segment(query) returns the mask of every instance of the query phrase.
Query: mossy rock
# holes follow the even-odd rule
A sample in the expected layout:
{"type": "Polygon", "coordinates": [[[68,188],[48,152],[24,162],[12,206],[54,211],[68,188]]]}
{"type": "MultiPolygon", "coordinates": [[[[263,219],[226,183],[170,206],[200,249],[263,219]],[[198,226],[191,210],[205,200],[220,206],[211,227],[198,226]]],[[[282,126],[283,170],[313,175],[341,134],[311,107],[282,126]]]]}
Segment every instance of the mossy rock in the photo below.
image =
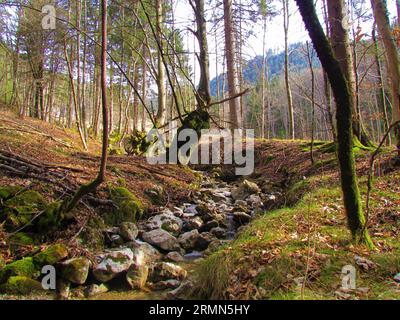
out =
{"type": "Polygon", "coordinates": [[[66,280],[71,282],[75,284],[79,284],[81,285],[85,283],[88,277],[90,267],[91,263],[88,259],[84,257],[74,258],[66,261],[60,264],[61,276],[66,280]]]}
{"type": "Polygon", "coordinates": [[[16,276],[24,276],[30,278],[35,278],[39,276],[39,272],[33,261],[32,257],[28,257],[11,263],[7,265],[2,269],[0,271],[0,283],[3,283],[7,281],[9,277],[16,276]]]}
{"type": "Polygon", "coordinates": [[[10,244],[12,245],[23,246],[27,246],[34,245],[35,243],[35,241],[33,236],[34,235],[23,232],[18,232],[10,237],[9,240],[10,244]]]}
{"type": "Polygon", "coordinates": [[[54,202],[50,204],[49,204],[46,209],[44,213],[42,214],[37,222],[37,228],[39,232],[44,234],[49,232],[52,231],[57,230],[61,223],[64,219],[64,216],[60,209],[62,204],[62,202],[54,202]]]}
{"type": "Polygon", "coordinates": [[[123,187],[118,187],[114,188],[111,188],[110,191],[111,198],[115,203],[117,207],[114,211],[106,216],[104,220],[107,224],[112,225],[119,225],[124,222],[135,222],[142,216],[143,212],[143,205],[141,201],[127,189],[123,187]]]}
{"type": "Polygon", "coordinates": [[[37,254],[33,257],[33,263],[39,268],[40,268],[46,265],[53,265],[58,262],[59,262],[64,259],[68,256],[68,250],[66,246],[62,244],[56,244],[48,247],[48,248],[41,252],[37,254]]]}
{"type": "Polygon", "coordinates": [[[13,197],[18,193],[22,191],[23,188],[18,186],[0,186],[0,198],[4,201],[9,199],[13,197]]]}
{"type": "Polygon", "coordinates": [[[12,231],[22,227],[30,224],[33,218],[39,213],[46,210],[48,204],[44,198],[41,194],[37,192],[32,190],[28,190],[9,199],[4,204],[3,216],[0,216],[0,220],[5,220],[5,227],[7,231],[12,231]]]}
{"type": "Polygon", "coordinates": [[[104,243],[105,239],[102,230],[106,229],[106,225],[101,217],[96,216],[90,219],[85,229],[81,234],[79,238],[84,245],[89,248],[97,250],[102,250],[104,247],[104,243]]]}
{"type": "Polygon", "coordinates": [[[152,204],[157,205],[161,205],[165,204],[165,196],[164,191],[162,187],[157,185],[149,189],[145,190],[145,193],[147,197],[148,197],[152,204]]]}
{"type": "Polygon", "coordinates": [[[6,283],[0,286],[0,291],[3,292],[10,294],[17,294],[26,295],[43,290],[43,288],[40,282],[24,276],[13,276],[8,279],[6,283]]]}

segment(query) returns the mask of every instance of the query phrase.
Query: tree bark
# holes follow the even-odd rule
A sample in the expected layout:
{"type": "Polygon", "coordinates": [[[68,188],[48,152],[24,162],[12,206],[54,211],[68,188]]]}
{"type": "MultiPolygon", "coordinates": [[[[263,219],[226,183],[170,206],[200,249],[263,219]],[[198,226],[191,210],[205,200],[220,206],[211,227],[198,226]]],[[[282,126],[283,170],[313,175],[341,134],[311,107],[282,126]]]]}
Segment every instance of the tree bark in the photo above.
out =
{"type": "Polygon", "coordinates": [[[313,0],[296,0],[305,24],[323,67],[329,78],[337,105],[338,146],[338,153],[345,210],[347,215],[348,225],[354,240],[361,241],[370,247],[374,247],[365,227],[365,217],[362,208],[361,199],[355,169],[355,162],[353,150],[353,135],[352,126],[353,96],[339,62],[335,56],[332,47],[325,35],[322,27],[318,19],[313,0]]]}
{"type": "MultiPolygon", "coordinates": [[[[238,82],[236,66],[235,59],[235,44],[233,27],[232,8],[232,0],[223,0],[224,8],[224,18],[225,40],[225,45],[227,68],[228,90],[230,96],[233,97],[238,94],[238,82]]],[[[242,121],[241,121],[240,98],[234,98],[229,101],[230,121],[230,127],[232,130],[235,129],[240,128],[242,121]]]]}
{"type": "Polygon", "coordinates": [[[331,41],[334,53],[341,66],[341,69],[349,85],[350,94],[353,96],[352,103],[353,101],[353,116],[352,123],[353,131],[363,145],[368,146],[372,145],[359,119],[360,115],[357,106],[357,85],[353,59],[352,49],[349,37],[347,8],[344,0],[338,0],[336,1],[327,1],[328,13],[330,28],[330,33],[331,41]]]}
{"type": "Polygon", "coordinates": [[[292,140],[296,139],[295,138],[295,128],[294,115],[293,98],[290,84],[289,73],[289,59],[288,44],[289,22],[289,4],[288,0],[283,0],[284,27],[285,57],[285,80],[287,100],[288,104],[289,124],[289,135],[292,140]]]}
{"type": "MultiPolygon", "coordinates": [[[[375,19],[380,35],[382,38],[386,50],[387,64],[387,68],[391,79],[392,97],[392,123],[400,122],[400,61],[397,47],[390,28],[390,24],[386,5],[386,1],[380,0],[371,0],[373,10],[375,19]]],[[[396,140],[396,146],[398,151],[398,155],[400,158],[400,125],[398,125],[394,128],[396,140]]]]}

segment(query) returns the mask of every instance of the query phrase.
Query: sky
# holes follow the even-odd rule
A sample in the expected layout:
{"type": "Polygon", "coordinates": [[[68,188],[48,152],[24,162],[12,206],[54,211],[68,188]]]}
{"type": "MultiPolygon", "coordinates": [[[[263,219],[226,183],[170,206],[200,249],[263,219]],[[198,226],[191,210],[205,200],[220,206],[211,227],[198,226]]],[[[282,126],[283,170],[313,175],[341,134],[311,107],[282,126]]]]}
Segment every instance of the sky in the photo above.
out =
{"type": "MultiPolygon", "coordinates": [[[[267,26],[267,50],[270,49],[277,51],[282,51],[284,47],[283,15],[279,15],[269,20],[267,26]]],[[[289,0],[290,12],[291,13],[289,31],[289,43],[304,42],[309,40],[308,34],[304,27],[301,16],[294,0],[289,0]]],[[[263,54],[263,29],[262,22],[251,27],[255,35],[249,38],[244,49],[244,53],[248,59],[263,54]]],[[[187,0],[178,0],[176,7],[176,18],[178,27],[182,27],[194,20],[191,7],[188,5],[187,0]]],[[[396,0],[387,0],[388,4],[388,8],[391,19],[397,16],[396,7],[396,0]]],[[[216,75],[216,70],[215,66],[216,62],[215,55],[211,53],[210,58],[210,75],[213,79],[216,75]]],[[[364,32],[369,33],[372,28],[371,22],[367,23],[363,23],[361,26],[364,32]]],[[[209,37],[209,52],[215,52],[214,37],[209,37]]],[[[366,12],[372,13],[369,0],[367,0],[363,10],[366,12]]],[[[190,44],[189,52],[193,52],[193,39],[192,37],[184,40],[190,44]]],[[[318,0],[317,5],[320,14],[322,14],[321,9],[322,1],[318,0]]],[[[219,46],[219,52],[223,51],[223,42],[219,46]]],[[[276,1],[276,8],[280,10],[279,1],[276,1]]],[[[193,66],[195,59],[192,57],[190,64],[193,66]]],[[[222,63],[219,64],[220,73],[222,73],[222,63]]],[[[196,70],[198,70],[198,66],[196,61],[196,70]]],[[[327,0],[331,2],[336,0],[327,0]]]]}

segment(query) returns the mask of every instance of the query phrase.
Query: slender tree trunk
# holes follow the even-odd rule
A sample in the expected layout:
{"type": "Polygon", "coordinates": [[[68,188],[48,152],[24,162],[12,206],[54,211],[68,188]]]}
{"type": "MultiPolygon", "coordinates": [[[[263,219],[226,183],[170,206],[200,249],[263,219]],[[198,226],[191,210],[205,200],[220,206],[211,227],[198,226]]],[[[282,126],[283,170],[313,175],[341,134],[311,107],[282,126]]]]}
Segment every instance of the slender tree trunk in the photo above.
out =
{"type": "MultiPolygon", "coordinates": [[[[224,0],[224,17],[225,39],[225,46],[226,56],[227,70],[228,88],[229,96],[232,97],[236,96],[238,93],[238,82],[236,66],[235,57],[235,45],[233,25],[232,10],[232,0],[224,0]]],[[[235,129],[240,128],[242,123],[241,119],[240,100],[239,98],[234,98],[229,101],[230,125],[230,129],[235,129]]]]}
{"type": "Polygon", "coordinates": [[[194,0],[194,3],[190,2],[194,11],[196,20],[197,28],[195,35],[199,43],[200,53],[199,57],[200,71],[200,80],[197,92],[197,108],[201,110],[206,108],[211,102],[210,83],[209,60],[206,22],[204,4],[204,0],[194,0]]]}
{"type": "Polygon", "coordinates": [[[324,69],[327,73],[332,87],[337,106],[338,146],[338,155],[341,174],[341,179],[344,202],[349,228],[355,240],[360,240],[372,248],[373,246],[372,242],[365,227],[366,222],[362,207],[360,193],[355,168],[355,162],[353,150],[352,113],[353,109],[354,99],[343,71],[338,61],[318,19],[313,0],[296,0],[305,24],[324,69]]]}
{"type": "MultiPolygon", "coordinates": [[[[374,54],[375,62],[377,70],[377,85],[378,89],[377,98],[377,103],[379,107],[379,111],[384,115],[383,124],[384,133],[390,128],[390,123],[387,109],[386,98],[386,92],[382,74],[382,68],[381,63],[379,57],[379,46],[378,41],[376,35],[376,23],[373,29],[372,36],[374,44],[374,54]]],[[[391,145],[391,136],[389,133],[388,138],[388,144],[391,145]]]]}
{"type": "Polygon", "coordinates": [[[289,126],[289,135],[292,140],[296,139],[295,138],[295,132],[294,111],[293,100],[289,76],[289,52],[288,43],[289,25],[290,21],[289,8],[289,0],[283,0],[283,4],[284,26],[285,58],[285,78],[286,92],[288,104],[289,126]]]}
{"type": "Polygon", "coordinates": [[[157,77],[158,97],[158,110],[156,118],[156,122],[158,126],[163,125],[165,121],[166,115],[166,96],[165,73],[165,67],[163,62],[162,51],[164,42],[162,38],[162,28],[164,20],[163,4],[163,0],[156,0],[156,31],[160,47],[158,51],[158,73],[157,77]]]}
{"type": "Polygon", "coordinates": [[[108,156],[109,136],[108,109],[107,105],[108,101],[107,92],[107,52],[106,54],[107,46],[107,0],[101,0],[102,32],[101,66],[102,111],[103,119],[103,129],[102,152],[101,161],[98,176],[94,181],[87,185],[83,185],[74,196],[71,201],[67,202],[63,210],[68,213],[73,210],[82,198],[86,195],[93,192],[105,181],[108,156]]]}

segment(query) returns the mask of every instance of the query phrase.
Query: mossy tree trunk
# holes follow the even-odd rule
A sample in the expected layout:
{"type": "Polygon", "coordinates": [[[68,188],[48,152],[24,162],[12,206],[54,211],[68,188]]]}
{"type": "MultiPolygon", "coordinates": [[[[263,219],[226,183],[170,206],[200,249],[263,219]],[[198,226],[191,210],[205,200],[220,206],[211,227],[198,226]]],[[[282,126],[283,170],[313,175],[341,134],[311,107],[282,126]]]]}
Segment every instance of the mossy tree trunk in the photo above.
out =
{"type": "Polygon", "coordinates": [[[345,210],[347,215],[348,225],[355,240],[360,241],[373,248],[372,242],[365,227],[365,217],[363,213],[355,167],[355,162],[353,150],[353,136],[352,123],[353,97],[349,89],[349,87],[340,65],[333,52],[332,47],[325,35],[316,13],[313,0],[296,0],[297,4],[322,65],[329,78],[337,105],[338,150],[338,154],[341,176],[341,182],[343,194],[345,210]]]}

